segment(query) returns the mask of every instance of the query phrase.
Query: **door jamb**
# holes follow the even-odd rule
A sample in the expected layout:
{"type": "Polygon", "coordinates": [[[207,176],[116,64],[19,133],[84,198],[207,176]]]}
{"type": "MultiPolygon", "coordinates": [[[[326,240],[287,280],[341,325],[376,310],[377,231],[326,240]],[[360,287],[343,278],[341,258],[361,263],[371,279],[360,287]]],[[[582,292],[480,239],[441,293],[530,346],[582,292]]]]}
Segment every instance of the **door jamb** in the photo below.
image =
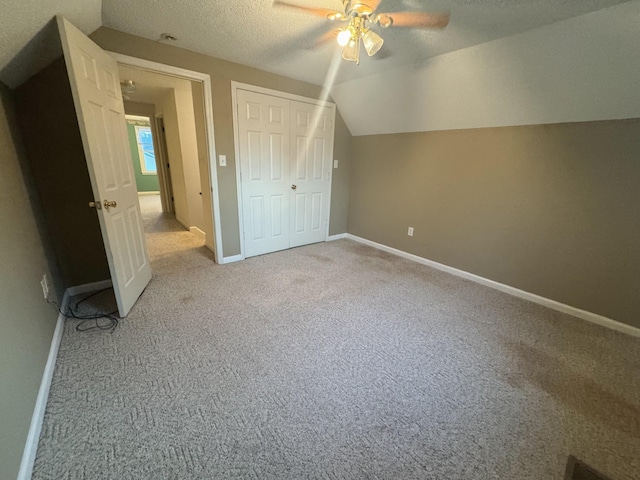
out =
{"type": "MultiPolygon", "coordinates": [[[[336,107],[335,103],[266,88],[234,81],[231,81],[232,107],[233,112],[234,148],[236,171],[236,186],[238,206],[239,229],[240,239],[240,259],[245,260],[245,250],[244,227],[242,196],[242,183],[240,166],[239,149],[238,110],[237,99],[237,90],[245,90],[257,93],[268,95],[330,108],[333,112],[334,132],[335,139],[335,119],[336,107]]],[[[327,215],[325,230],[325,242],[329,237],[329,230],[331,207],[331,197],[333,173],[331,164],[328,171],[329,173],[329,205],[327,215]]],[[[333,158],[334,141],[332,141],[332,156],[333,158]]]]}
{"type": "Polygon", "coordinates": [[[118,64],[135,67],[154,72],[202,82],[203,86],[205,118],[209,159],[209,177],[211,192],[214,234],[214,244],[215,250],[214,255],[216,263],[220,264],[229,263],[229,260],[225,261],[222,242],[219,193],[214,130],[211,79],[210,75],[174,66],[151,61],[114,52],[108,50],[107,53],[114,57],[118,64]]]}
{"type": "Polygon", "coordinates": [[[163,193],[162,191],[163,201],[166,205],[165,212],[175,214],[175,210],[173,200],[173,188],[170,175],[171,175],[170,170],[168,166],[169,162],[166,145],[166,139],[164,131],[161,132],[159,125],[160,120],[162,120],[164,126],[164,118],[162,113],[158,114],[155,114],[151,121],[156,133],[156,140],[158,147],[158,154],[156,158],[160,157],[161,163],[157,171],[162,173],[163,193]]]}

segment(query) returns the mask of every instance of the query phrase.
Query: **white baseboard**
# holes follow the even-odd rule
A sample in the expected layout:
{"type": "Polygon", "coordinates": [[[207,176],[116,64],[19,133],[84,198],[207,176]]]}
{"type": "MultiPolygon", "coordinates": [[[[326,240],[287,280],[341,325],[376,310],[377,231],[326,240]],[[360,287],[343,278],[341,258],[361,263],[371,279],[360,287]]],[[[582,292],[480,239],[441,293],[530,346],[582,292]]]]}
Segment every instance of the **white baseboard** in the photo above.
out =
{"type": "Polygon", "coordinates": [[[206,240],[206,233],[197,227],[193,226],[189,228],[189,231],[199,237],[204,240],[206,240]]]}
{"type": "Polygon", "coordinates": [[[568,305],[528,292],[458,269],[412,254],[350,234],[346,234],[345,238],[388,252],[421,264],[426,265],[453,275],[473,281],[480,284],[532,302],[576,317],[635,337],[640,337],[640,329],[612,319],[568,305]]]}
{"type": "Polygon", "coordinates": [[[327,237],[326,241],[334,241],[347,238],[347,235],[349,234],[343,233],[342,234],[330,235],[327,237]]]}
{"type": "Polygon", "coordinates": [[[190,227],[180,218],[179,219],[176,213],[175,218],[175,219],[185,230],[190,231],[190,227]]]}
{"type": "Polygon", "coordinates": [[[244,257],[239,254],[234,256],[224,257],[221,259],[220,264],[225,264],[232,263],[244,260],[244,257]]]}
{"type": "Polygon", "coordinates": [[[138,192],[138,196],[145,196],[158,195],[161,193],[158,191],[145,191],[143,192],[138,192]]]}
{"type": "MultiPolygon", "coordinates": [[[[31,480],[36,454],[50,388],[55,368],[59,348],[62,338],[65,318],[63,314],[59,313],[57,320],[39,390],[19,470],[17,480],[31,480]]],[[[60,312],[67,312],[69,305],[70,298],[76,295],[98,291],[113,286],[110,279],[68,288],[65,292],[60,307],[60,312]]]]}
{"type": "MultiPolygon", "coordinates": [[[[40,385],[21,462],[18,475],[16,480],[30,480],[32,477],[32,473],[36,455],[50,388],[54,372],[58,351],[61,342],[65,317],[59,313],[50,348],[50,349],[40,385]]],[[[70,296],[68,289],[63,296],[60,309],[63,313],[67,310],[70,296]]]]}
{"type": "MultiPolygon", "coordinates": [[[[82,294],[89,293],[108,288],[112,287],[112,279],[100,281],[77,286],[68,288],[65,293],[70,297],[82,294]]],[[[62,310],[63,312],[66,310],[62,310]]]]}

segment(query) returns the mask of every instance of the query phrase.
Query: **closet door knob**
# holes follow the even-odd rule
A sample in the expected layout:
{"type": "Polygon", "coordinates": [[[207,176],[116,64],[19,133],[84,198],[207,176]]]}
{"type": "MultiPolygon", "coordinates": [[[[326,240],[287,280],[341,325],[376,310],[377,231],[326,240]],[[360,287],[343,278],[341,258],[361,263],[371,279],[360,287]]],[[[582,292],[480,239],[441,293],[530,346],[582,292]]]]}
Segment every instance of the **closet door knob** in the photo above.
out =
{"type": "Polygon", "coordinates": [[[292,186],[291,184],[291,189],[294,190],[298,189],[297,188],[297,187],[294,183],[292,186]]]}

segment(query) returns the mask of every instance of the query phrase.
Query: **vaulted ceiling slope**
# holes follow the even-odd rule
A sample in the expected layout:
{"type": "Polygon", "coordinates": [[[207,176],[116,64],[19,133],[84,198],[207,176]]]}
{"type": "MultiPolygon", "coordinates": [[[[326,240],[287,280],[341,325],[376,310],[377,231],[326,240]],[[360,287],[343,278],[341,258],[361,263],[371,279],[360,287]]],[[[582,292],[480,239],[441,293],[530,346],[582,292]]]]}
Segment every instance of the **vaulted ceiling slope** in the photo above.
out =
{"type": "MultiPolygon", "coordinates": [[[[0,80],[13,88],[28,78],[32,65],[38,65],[38,56],[43,56],[43,31],[55,14],[63,14],[87,34],[102,25],[154,40],[160,40],[160,33],[171,33],[177,37],[176,46],[316,84],[322,85],[339,48],[331,41],[315,47],[319,36],[337,26],[324,18],[307,15],[291,9],[274,8],[271,0],[235,1],[225,0],[135,0],[0,0],[0,80]]],[[[625,0],[409,0],[382,0],[380,10],[391,12],[411,10],[451,11],[451,22],[445,31],[421,31],[393,28],[382,31],[386,43],[376,56],[363,58],[359,66],[340,61],[334,82],[339,83],[360,78],[424,60],[435,56],[491,41],[625,2],[625,0]]],[[[340,0],[287,0],[298,5],[338,10],[342,8],[340,0]]]]}
{"type": "Polygon", "coordinates": [[[578,122],[640,118],[640,27],[640,0],[635,0],[508,37],[439,56],[421,63],[394,68],[365,78],[344,82],[333,87],[331,93],[353,136],[393,133],[578,122]]]}
{"type": "Polygon", "coordinates": [[[57,47],[52,40],[56,37],[50,32],[56,28],[52,18],[57,14],[64,15],[85,33],[89,33],[102,26],[102,0],[0,0],[0,81],[14,89],[54,58],[51,54],[57,47]]]}

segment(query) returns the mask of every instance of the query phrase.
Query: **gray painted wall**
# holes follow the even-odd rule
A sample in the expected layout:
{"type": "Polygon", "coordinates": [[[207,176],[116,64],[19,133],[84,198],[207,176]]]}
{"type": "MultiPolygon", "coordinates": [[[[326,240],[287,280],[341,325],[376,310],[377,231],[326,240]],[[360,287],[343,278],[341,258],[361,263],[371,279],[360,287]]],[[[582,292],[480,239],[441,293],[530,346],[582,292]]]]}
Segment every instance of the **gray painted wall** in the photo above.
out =
{"type": "MultiPolygon", "coordinates": [[[[16,479],[57,317],[55,309],[44,301],[39,281],[46,272],[50,279],[56,268],[48,263],[53,256],[47,241],[42,239],[39,227],[40,214],[36,206],[38,202],[33,189],[17,131],[12,94],[0,83],[0,225],[0,267],[2,271],[0,278],[0,385],[0,479],[16,479]]],[[[56,300],[56,295],[53,291],[50,298],[56,300]]]]}
{"type": "Polygon", "coordinates": [[[354,137],[348,232],[374,241],[635,326],[640,328],[640,217],[637,210],[640,205],[640,119],[628,120],[381,135],[354,137]],[[416,229],[413,237],[406,236],[409,225],[416,229]]]}

